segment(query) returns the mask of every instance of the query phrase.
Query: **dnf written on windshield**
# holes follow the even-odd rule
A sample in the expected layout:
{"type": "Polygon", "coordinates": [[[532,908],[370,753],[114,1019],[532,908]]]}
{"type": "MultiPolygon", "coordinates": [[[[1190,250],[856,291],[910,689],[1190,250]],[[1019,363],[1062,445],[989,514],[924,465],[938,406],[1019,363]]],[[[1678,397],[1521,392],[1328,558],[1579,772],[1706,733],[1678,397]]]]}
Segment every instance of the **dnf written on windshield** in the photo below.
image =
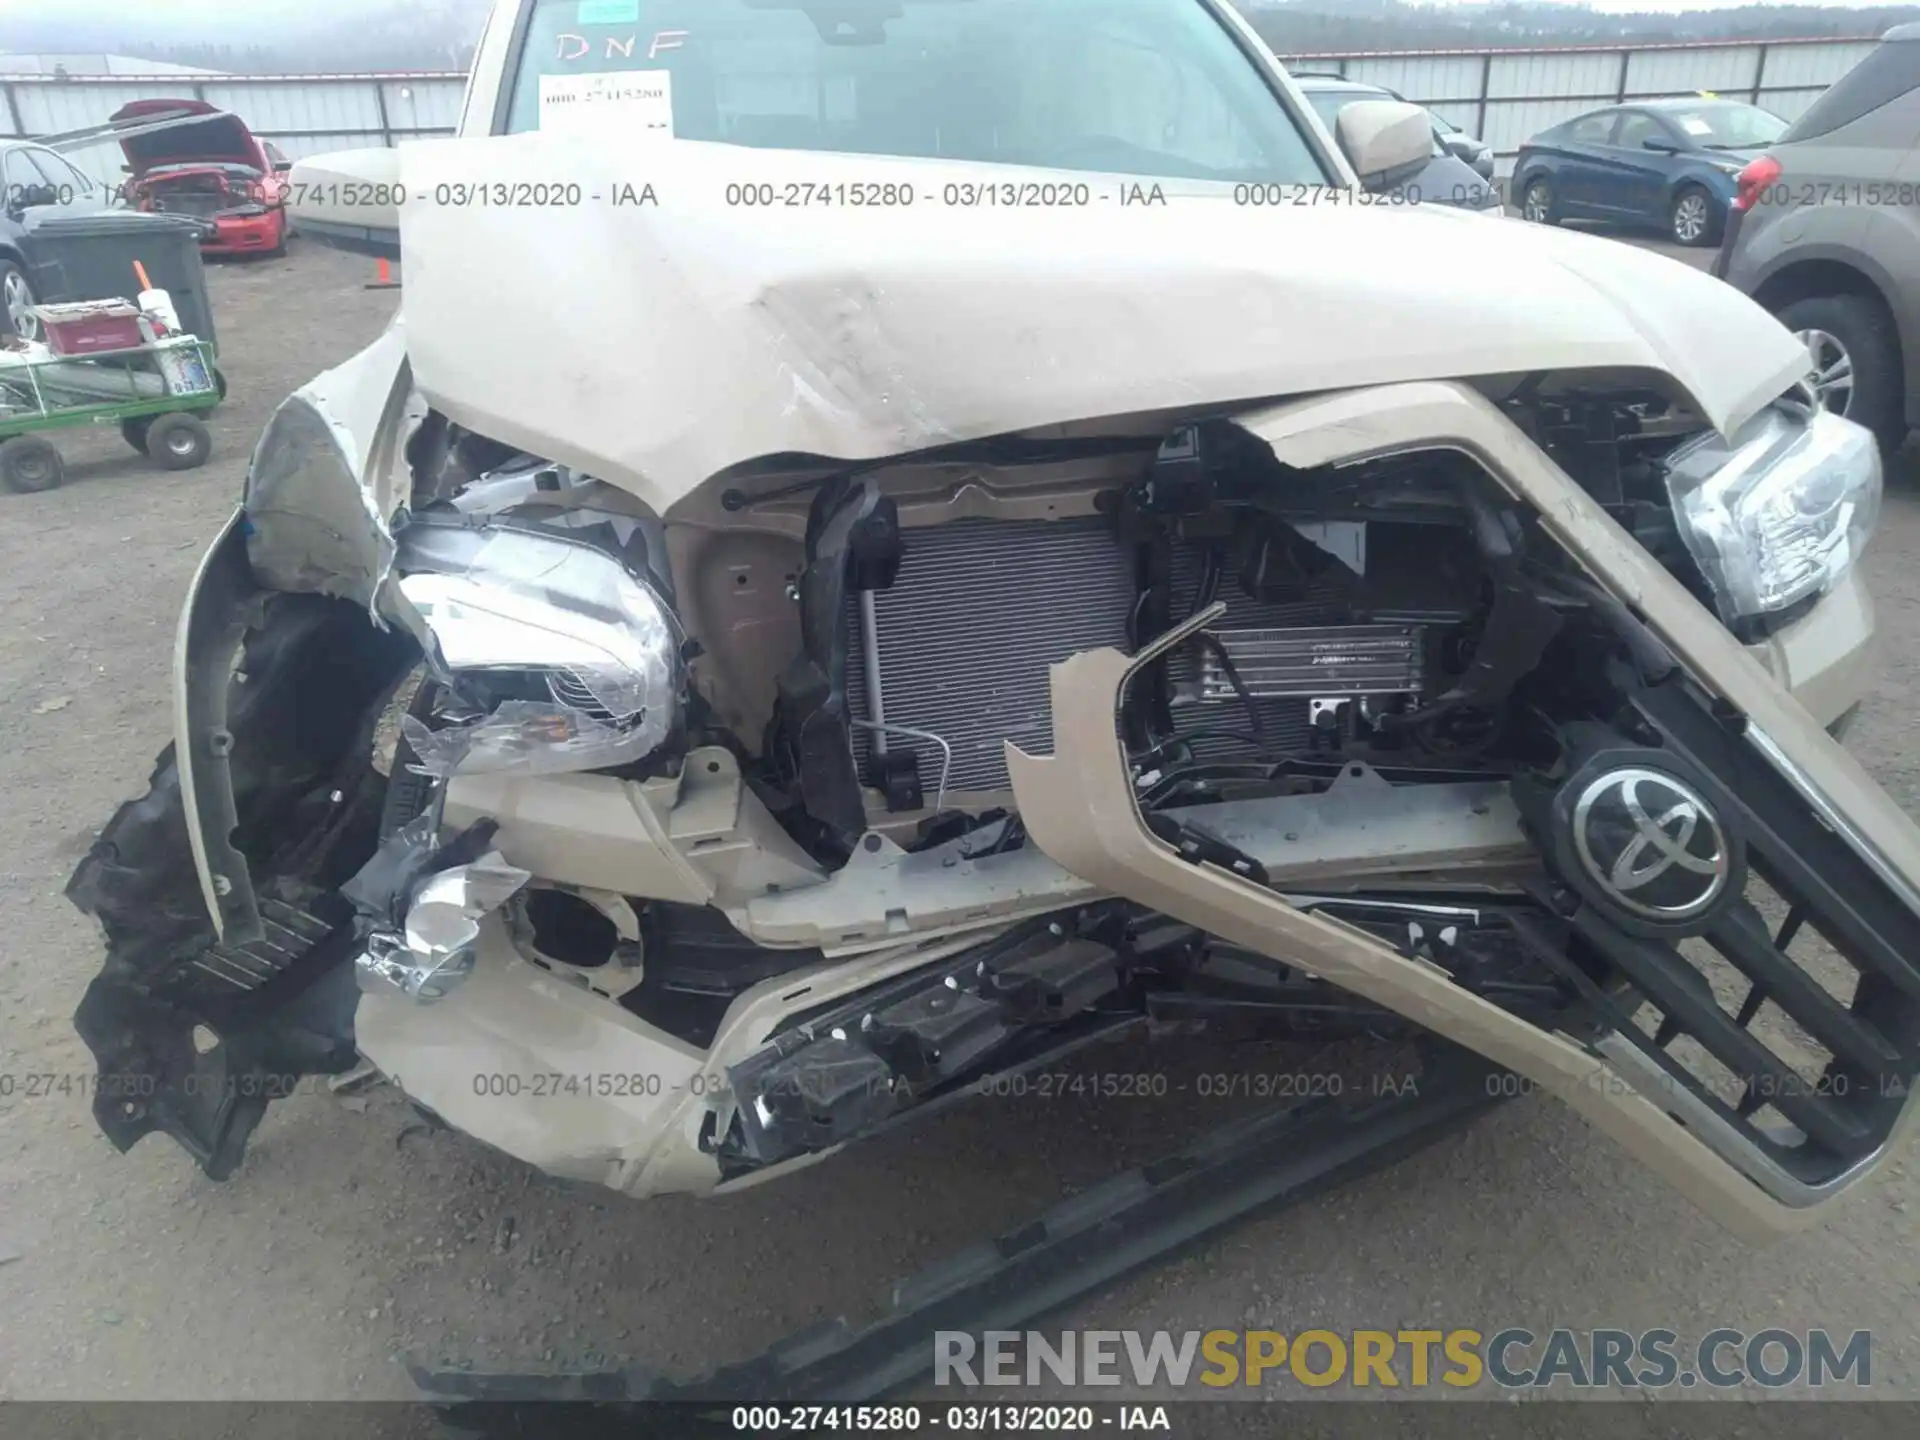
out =
{"type": "MultiPolygon", "coordinates": [[[[557,37],[556,58],[560,63],[573,64],[593,57],[608,61],[638,59],[637,47],[641,37],[635,33],[622,38],[600,37],[596,40],[577,34],[563,32],[557,37]]],[[[665,52],[682,48],[689,34],[686,30],[664,30],[655,33],[644,51],[645,58],[653,60],[665,52]]]]}

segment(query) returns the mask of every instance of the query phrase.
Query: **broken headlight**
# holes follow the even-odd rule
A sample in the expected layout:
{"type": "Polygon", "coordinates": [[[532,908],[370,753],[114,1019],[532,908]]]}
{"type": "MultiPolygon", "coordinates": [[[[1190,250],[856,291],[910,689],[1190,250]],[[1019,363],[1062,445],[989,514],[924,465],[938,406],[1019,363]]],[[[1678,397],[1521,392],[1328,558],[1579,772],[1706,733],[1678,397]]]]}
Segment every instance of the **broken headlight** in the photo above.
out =
{"type": "Polygon", "coordinates": [[[671,611],[652,586],[607,551],[555,536],[505,528],[474,530],[426,525],[404,531],[399,561],[401,593],[420,615],[438,653],[436,667],[448,682],[440,714],[450,722],[436,729],[409,715],[402,725],[421,770],[438,775],[510,771],[548,773],[609,767],[640,759],[659,747],[677,723],[684,687],[680,629],[671,611]]]}
{"type": "Polygon", "coordinates": [[[1667,484],[1682,535],[1711,590],[1723,619],[1730,623],[1779,611],[1828,591],[1857,559],[1876,524],[1882,489],[1881,462],[1873,434],[1853,422],[1821,410],[1801,414],[1776,405],[1745,427],[1730,446],[1711,433],[1682,445],[1667,460],[1667,484]]]}

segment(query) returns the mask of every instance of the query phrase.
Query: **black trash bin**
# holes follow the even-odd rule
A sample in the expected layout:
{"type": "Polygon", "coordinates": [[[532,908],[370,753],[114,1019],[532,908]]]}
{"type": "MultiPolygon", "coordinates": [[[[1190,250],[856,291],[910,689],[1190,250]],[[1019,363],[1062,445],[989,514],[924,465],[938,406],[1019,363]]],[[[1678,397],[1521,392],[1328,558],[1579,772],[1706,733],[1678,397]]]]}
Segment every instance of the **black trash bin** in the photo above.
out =
{"type": "Polygon", "coordinates": [[[192,218],[125,210],[110,210],[87,213],[53,215],[29,227],[22,241],[35,300],[46,303],[134,297],[140,289],[133,264],[140,260],[153,286],[168,292],[184,329],[217,349],[218,345],[200,249],[203,226],[192,218]]]}

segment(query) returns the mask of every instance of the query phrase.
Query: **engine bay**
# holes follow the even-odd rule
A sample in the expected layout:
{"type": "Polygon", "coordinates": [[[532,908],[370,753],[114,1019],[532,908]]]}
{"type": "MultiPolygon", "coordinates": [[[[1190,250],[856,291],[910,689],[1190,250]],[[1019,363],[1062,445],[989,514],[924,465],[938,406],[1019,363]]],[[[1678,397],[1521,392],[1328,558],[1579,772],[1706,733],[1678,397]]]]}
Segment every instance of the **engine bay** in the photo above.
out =
{"type": "MultiPolygon", "coordinates": [[[[810,497],[803,559],[788,586],[798,621],[763,741],[748,767],[775,814],[826,865],[841,864],[868,829],[881,826],[910,850],[989,824],[1018,845],[1004,754],[1008,742],[1041,754],[1051,749],[1048,670],[1077,652],[1105,646],[1131,653],[1216,605],[1221,611],[1130,686],[1117,721],[1146,810],[1314,788],[1352,764],[1437,779],[1508,774],[1519,763],[1549,763],[1558,746],[1544,715],[1587,715],[1604,708],[1605,658],[1619,649],[1619,614],[1554,547],[1529,538],[1529,523],[1466,456],[1434,451],[1343,470],[1292,472],[1230,423],[1189,424],[1125,459],[1132,479],[1047,492],[1046,516],[1012,499],[921,524],[925,499],[866,475],[828,477],[810,497]]],[[[1674,443],[1668,435],[1594,446],[1582,430],[1583,459],[1605,454],[1595,482],[1655,545],[1676,553],[1658,524],[1657,469],[1637,453],[1674,443]]],[[[1611,413],[1637,432],[1639,419],[1622,404],[1611,413]]]]}
{"type": "MultiPolygon", "coordinates": [[[[1311,793],[1356,763],[1397,779],[1501,778],[1558,754],[1557,724],[1606,712],[1611,659],[1633,653],[1640,627],[1559,552],[1469,456],[1437,449],[1340,468],[1294,471],[1230,421],[1195,421],[1164,434],[1006,443],[726,488],[710,512],[661,524],[614,488],[432,419],[416,440],[412,563],[439,566],[481,525],[531,529],[600,547],[657,594],[684,666],[684,716],[640,745],[608,743],[598,768],[631,779],[671,773],[702,746],[723,748],[786,834],[831,873],[873,832],[914,853],[977,831],[997,854],[1023,844],[1004,757],[1008,743],[1042,754],[1051,748],[1049,669],[1091,648],[1135,652],[1215,606],[1218,612],[1129,686],[1116,721],[1147,813],[1253,796],[1311,793]]],[[[1564,399],[1527,396],[1511,405],[1547,450],[1692,589],[1700,578],[1675,530],[1659,464],[1689,424],[1643,393],[1564,399]]],[[[479,723],[490,704],[550,701],[572,720],[576,742],[633,740],[639,713],[562,669],[532,665],[465,676],[436,689],[408,725],[412,764],[428,755],[442,774],[495,733],[479,723]]]]}

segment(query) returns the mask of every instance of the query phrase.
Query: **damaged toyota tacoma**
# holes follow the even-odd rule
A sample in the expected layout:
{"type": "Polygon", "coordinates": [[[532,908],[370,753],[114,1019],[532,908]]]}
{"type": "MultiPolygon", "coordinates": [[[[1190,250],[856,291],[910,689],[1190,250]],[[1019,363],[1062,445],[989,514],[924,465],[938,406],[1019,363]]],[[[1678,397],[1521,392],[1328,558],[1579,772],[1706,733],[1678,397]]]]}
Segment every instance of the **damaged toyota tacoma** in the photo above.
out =
{"type": "Polygon", "coordinates": [[[261,438],[238,510],[205,555],[178,625],[174,741],[77,870],[68,894],[104,925],[108,955],[76,1018],[102,1072],[96,1119],[119,1148],[160,1130],[225,1178],[273,1097],[363,1059],[440,1120],[546,1171],[642,1196],[754,1184],[1095,1037],[1143,1045],[1154,1017],[1391,1015],[1556,1096],[1731,1228],[1759,1238],[1800,1224],[1878,1165],[1906,1130],[1920,1047],[1920,835],[1838,741],[1873,681],[1873,618],[1858,560],[1878,515],[1882,462],[1868,433],[1810,401],[1805,347],[1747,298],[1677,263],[1609,241],[1398,202],[1431,141],[1417,110],[1366,101],[1326,130],[1242,19],[1216,0],[701,0],[590,7],[567,0],[501,0],[483,38],[459,135],[394,157],[403,312],[377,343],[287,399],[261,438]]]}

